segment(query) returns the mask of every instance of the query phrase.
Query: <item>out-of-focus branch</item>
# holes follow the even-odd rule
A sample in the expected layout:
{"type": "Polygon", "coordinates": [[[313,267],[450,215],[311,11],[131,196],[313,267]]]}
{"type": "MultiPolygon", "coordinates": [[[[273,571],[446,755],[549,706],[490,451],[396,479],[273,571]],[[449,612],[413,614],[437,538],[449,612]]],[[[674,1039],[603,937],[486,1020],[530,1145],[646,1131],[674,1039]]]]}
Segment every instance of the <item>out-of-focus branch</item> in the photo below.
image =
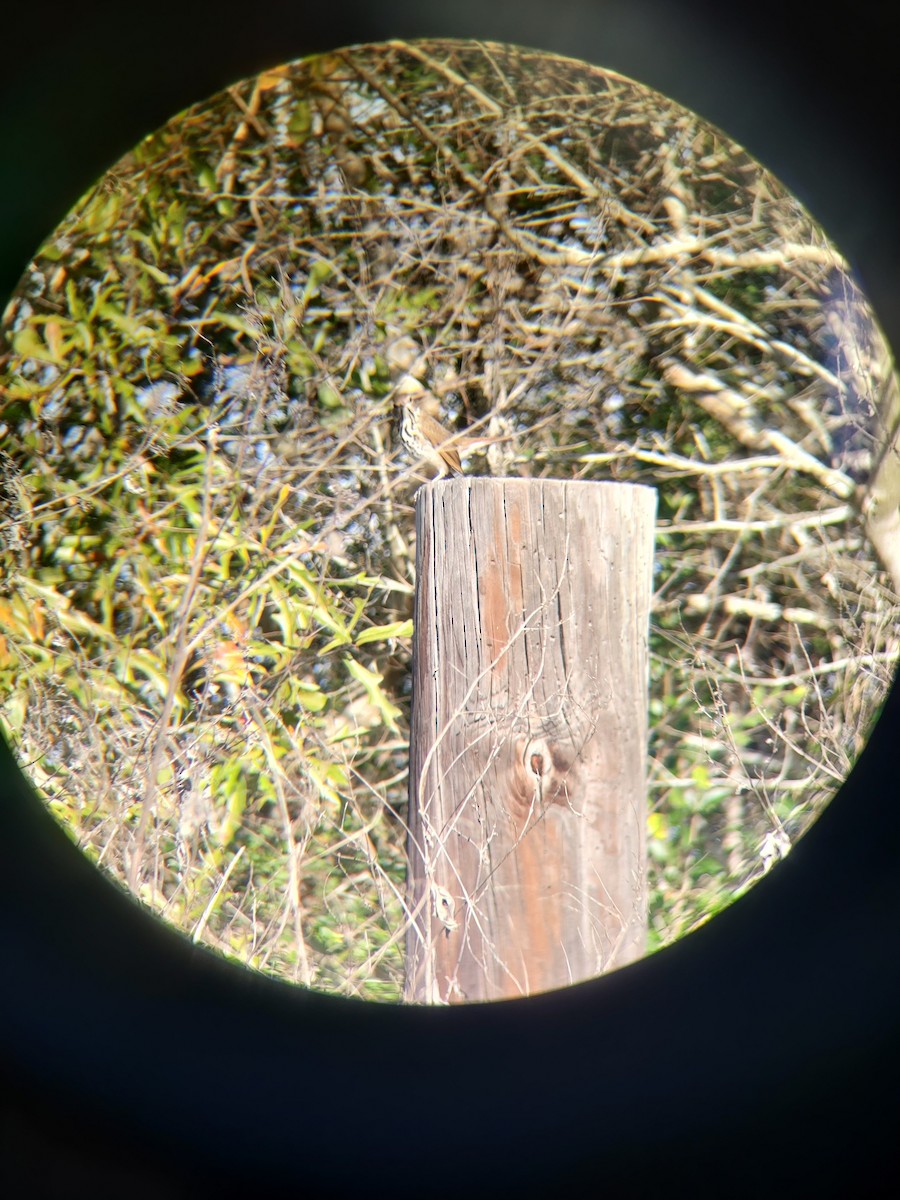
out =
{"type": "Polygon", "coordinates": [[[895,590],[900,594],[900,396],[898,392],[896,372],[888,376],[885,399],[881,412],[880,426],[885,433],[885,448],[869,480],[862,506],[866,522],[866,530],[885,568],[890,574],[895,590]]]}
{"type": "Polygon", "coordinates": [[[663,377],[666,383],[690,394],[693,400],[724,427],[736,440],[746,447],[755,451],[776,450],[783,458],[786,466],[813,476],[834,494],[846,499],[854,494],[855,486],[849,475],[825,465],[782,432],[763,426],[750,400],[725,384],[714,375],[692,371],[681,363],[671,360],[664,364],[663,377]]]}

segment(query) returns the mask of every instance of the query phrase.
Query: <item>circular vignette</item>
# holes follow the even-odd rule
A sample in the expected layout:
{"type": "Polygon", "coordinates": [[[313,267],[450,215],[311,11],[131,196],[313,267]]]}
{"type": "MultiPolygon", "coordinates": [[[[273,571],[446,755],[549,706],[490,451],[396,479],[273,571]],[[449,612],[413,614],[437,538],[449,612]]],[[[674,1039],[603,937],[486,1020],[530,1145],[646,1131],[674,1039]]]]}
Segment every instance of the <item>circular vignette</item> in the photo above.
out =
{"type": "MultiPolygon", "coordinates": [[[[841,1027],[850,1045],[854,1045],[854,1031],[865,1025],[873,1038],[885,1030],[882,1017],[865,998],[875,991],[867,985],[874,983],[866,956],[871,956],[873,945],[890,932],[882,927],[893,908],[889,904],[879,905],[875,917],[863,927],[868,931],[861,941],[858,905],[854,905],[853,896],[871,895],[871,879],[879,875],[888,881],[893,872],[877,847],[871,845],[871,835],[864,849],[865,874],[854,873],[854,863],[862,859],[852,825],[846,821],[846,808],[842,813],[844,823],[830,820],[830,812],[794,855],[791,869],[785,877],[772,876],[765,887],[752,894],[739,909],[653,963],[640,968],[642,985],[672,1001],[652,1012],[640,1005],[634,1010],[635,1024],[629,1021],[628,1006],[606,1006],[615,986],[623,988],[626,979],[606,980],[603,988],[576,989],[571,998],[582,1008],[575,1020],[570,1012],[551,1014],[546,1006],[538,1008],[533,1001],[516,1007],[521,1020],[500,1031],[486,1009],[473,1015],[473,1021],[488,1021],[495,1041],[505,1033],[522,1034],[530,1046],[534,1030],[547,1015],[563,1015],[571,1040],[562,1048],[567,1062],[579,1056],[592,1063],[606,1063],[605,1080],[617,1087],[617,1097],[632,1096],[627,1085],[630,1078],[636,1089],[634,1100],[642,1112],[647,1104],[647,1064],[638,1052],[648,1027],[659,1030],[663,1013],[666,1027],[675,1025],[684,1032],[682,1053],[677,1046],[668,1045],[664,1057],[667,1065],[679,1080],[695,1079],[697,1056],[686,1048],[694,1035],[697,1043],[716,1048],[716,1055],[708,1060],[712,1074],[705,1077],[716,1094],[730,1094],[727,1081],[735,1079],[734,1069],[747,1084],[742,1097],[736,1098],[728,1111],[728,1120],[733,1121],[727,1142],[732,1156],[757,1135],[757,1145],[773,1145],[776,1133],[784,1133],[788,1116],[792,1118],[791,1129],[813,1152],[823,1146],[823,1128],[842,1138],[834,1120],[848,1120],[863,1139],[855,1145],[876,1147],[878,1136],[885,1130],[883,1118],[888,1109],[872,1112],[861,1129],[852,1121],[852,1113],[838,1103],[838,1096],[854,1094],[854,1087],[836,1088],[835,1079],[853,1078],[852,1073],[836,1064],[834,1056],[824,1054],[824,1043],[816,1041],[817,1021],[804,1022],[804,1031],[793,1028],[783,1040],[768,1019],[764,1033],[756,1021],[760,1013],[784,1012],[785,1006],[793,1012],[804,1009],[809,978],[828,979],[824,995],[818,989],[816,1007],[821,1014],[823,1005],[834,1024],[829,1029],[841,1027]],[[827,1057],[822,1078],[835,1089],[826,1093],[826,1099],[816,1099],[804,1086],[803,1062],[809,1063],[810,1055],[803,1058],[811,1043],[820,1048],[820,1062],[827,1057]],[[605,1013],[618,1035],[625,1029],[632,1035],[628,1039],[629,1067],[617,1055],[613,1044],[597,1044],[598,1013],[605,1013]],[[862,990],[852,1003],[838,977],[826,970],[826,962],[840,960],[840,979],[851,979],[862,990]],[[841,943],[840,955],[807,953],[818,932],[833,946],[835,938],[841,943]],[[757,920],[757,933],[764,927],[769,931],[768,937],[751,940],[742,935],[742,913],[757,920]],[[746,1099],[755,1086],[767,1094],[766,1117],[746,1099]],[[702,979],[702,991],[710,982],[710,964],[716,967],[712,973],[713,992],[706,992],[709,1004],[702,1007],[696,1003],[697,980],[702,979]],[[851,897],[835,905],[835,877],[844,881],[851,897]],[[755,1054],[761,1070],[739,1073],[755,1054]],[[779,1070],[794,1080],[793,1092],[783,1087],[779,1070]],[[733,1026],[738,1014],[744,1014],[739,1040],[733,1026]],[[727,1045],[728,1067],[715,1072],[727,1045]],[[840,853],[828,853],[836,839],[841,841],[840,853]],[[835,1006],[847,1017],[839,1022],[834,1019],[835,1006]],[[695,989],[690,999],[678,981],[695,989]],[[535,1014],[535,1027],[526,1020],[526,1011],[535,1014]],[[790,1100],[802,1100],[802,1105],[792,1111],[790,1100]],[[594,1040],[586,1037],[589,1026],[595,1027],[594,1040]],[[731,1049],[740,1047],[740,1056],[731,1058],[731,1049]],[[622,1064],[622,1073],[614,1074],[614,1064],[622,1064]],[[749,1108],[752,1121],[741,1123],[749,1108]],[[641,1062],[644,1067],[635,1073],[634,1063],[641,1062]],[[644,972],[644,967],[653,967],[653,973],[644,972]]],[[[614,1176],[614,1165],[625,1164],[632,1180],[636,1161],[661,1163],[663,1157],[668,1169],[679,1157],[694,1158],[694,1151],[701,1151],[688,1119],[691,1098],[697,1101],[697,1109],[707,1113],[701,1144],[706,1163],[723,1162],[725,1136],[719,1123],[709,1121],[708,1093],[685,1092],[679,1081],[677,1104],[666,1106],[666,1122],[656,1122],[652,1142],[642,1134],[638,1148],[631,1122],[618,1122],[612,1109],[604,1113],[605,1140],[599,1146],[596,1107],[602,1097],[598,1097],[596,1068],[592,1068],[592,1079],[565,1080],[583,1102],[582,1112],[590,1115],[590,1122],[572,1121],[562,1134],[554,1117],[542,1129],[534,1144],[557,1147],[554,1153],[572,1145],[596,1147],[594,1163],[602,1159],[614,1176]]],[[[155,1002],[150,978],[143,978],[136,987],[151,1001],[130,1009],[131,996],[121,994],[122,1005],[110,1007],[107,1031],[121,1046],[130,1038],[134,1026],[150,1031],[150,1052],[141,1049],[130,1065],[138,1070],[146,1069],[146,1078],[156,1080],[160,1074],[158,1064],[168,1061],[172,1048],[166,1022],[173,1020],[172,989],[162,988],[162,980],[170,978],[167,963],[154,960],[154,965],[163,967],[157,981],[157,996],[164,990],[163,1000],[155,1002]]],[[[48,939],[48,971],[52,958],[62,967],[73,967],[74,948],[78,946],[78,928],[60,921],[73,895],[85,894],[89,877],[61,872],[61,877],[73,884],[74,893],[67,893],[64,887],[54,894],[59,904],[43,912],[39,900],[38,883],[43,883],[45,894],[53,891],[53,879],[38,882],[25,863],[14,862],[4,878],[27,911],[42,912],[48,923],[41,926],[43,933],[62,926],[74,939],[56,942],[51,935],[48,939]]],[[[559,1180],[559,1171],[550,1160],[550,1151],[535,1169],[535,1155],[523,1153],[521,1158],[509,1158],[510,1147],[522,1147],[502,1121],[498,1129],[498,1113],[509,1115],[516,1106],[510,1104],[510,1096],[493,1091],[498,1086],[491,1069],[487,1078],[494,1080],[487,1094],[499,1100],[496,1110],[486,1114],[479,1108],[461,1141],[462,1151],[455,1159],[456,1164],[475,1162],[475,1129],[491,1126],[496,1147],[503,1146],[510,1171],[533,1169],[529,1182],[559,1180]]],[[[171,1122],[158,1105],[149,1104],[144,1116],[144,1127],[163,1140],[173,1135],[173,1127],[199,1129],[200,1140],[209,1134],[216,1141],[218,1165],[227,1157],[228,1139],[249,1153],[241,1137],[247,1128],[229,1124],[213,1131],[209,1111],[176,1107],[171,1122]]],[[[66,1061],[72,1038],[61,1030],[47,1041],[47,1025],[40,1019],[49,1012],[45,989],[34,993],[34,1007],[30,1011],[35,1024],[28,1027],[28,1045],[47,1045],[47,1060],[55,1053],[60,1058],[55,1068],[58,1075],[67,1077],[68,1087],[77,1087],[90,1077],[98,1061],[85,1051],[82,1074],[67,1075],[66,1061]]],[[[317,1037],[327,1029],[336,1032],[337,1060],[341,1060],[344,1035],[359,1047],[366,1046],[367,1066],[371,1066],[372,1038],[366,1036],[375,1031],[365,1021],[377,1019],[371,1006],[350,1006],[348,1024],[337,1030],[334,1002],[330,1008],[331,1022],[314,1019],[304,1010],[307,1028],[314,1028],[317,1037]]],[[[197,1067],[205,1061],[205,1069],[199,1071],[203,1078],[218,1079],[221,1071],[218,1045],[228,1044],[227,1023],[216,1024],[214,1033],[224,1033],[223,1043],[199,1045],[189,1040],[182,1044],[181,1061],[197,1067]]],[[[256,1082],[268,1096],[277,1098],[281,1105],[272,1105],[276,1118],[299,1103],[277,1071],[287,1063],[271,1061],[269,1072],[260,1072],[256,1082]]],[[[853,787],[846,790],[856,798],[874,800],[880,782],[867,752],[853,774],[853,787]]],[[[409,1020],[398,1032],[415,1062],[432,1061],[427,1052],[433,1047],[424,1040],[415,1037],[416,1014],[408,1014],[409,1020]]],[[[134,921],[123,941],[115,943],[122,951],[122,967],[125,975],[131,970],[130,953],[139,958],[143,945],[138,929],[146,934],[146,923],[134,921]]],[[[454,1076],[446,1076],[446,1087],[434,1088],[430,1114],[442,1099],[458,1099],[462,1105],[470,1088],[454,1076]]],[[[429,1118],[425,1128],[434,1133],[434,1140],[420,1146],[423,1166],[445,1145],[444,1127],[429,1118]]],[[[282,1154],[271,1154],[283,1168],[285,1181],[293,1167],[287,1160],[296,1153],[285,1154],[287,1145],[293,1145],[290,1123],[279,1124],[282,1154]]],[[[321,1106],[332,1105],[343,1112],[346,1096],[327,1088],[315,1088],[321,1106]]],[[[115,1077],[119,1092],[114,1084],[109,1092],[119,1103],[122,1095],[131,1090],[110,1057],[110,1069],[115,1077]]],[[[534,1088],[545,1097],[553,1093],[550,1085],[560,1081],[547,1079],[547,1074],[532,1076],[534,1088]]],[[[229,1077],[244,1084],[245,1059],[232,1057],[229,1077]]],[[[22,942],[19,958],[27,967],[33,967],[37,957],[31,943],[22,942]]],[[[383,1156],[385,1146],[364,1137],[369,1162],[383,1156]]],[[[467,1043],[466,1030],[447,1035],[453,1038],[457,1055],[473,1043],[467,1043]]],[[[287,1065],[295,1080],[302,1074],[302,1055],[299,1052],[287,1065]]],[[[217,987],[227,992],[235,980],[234,972],[217,977],[217,987]]],[[[881,723],[896,727],[896,704],[891,702],[881,723]]],[[[497,1066],[496,1056],[485,1054],[485,1046],[478,1042],[483,1065],[497,1066]]],[[[45,825],[41,828],[48,841],[34,842],[46,852],[53,835],[45,825]]],[[[881,971],[877,990],[884,996],[890,979],[881,971]]],[[[290,1035],[297,1025],[280,1027],[280,1032],[287,1033],[286,1047],[297,1043],[290,1035]]],[[[506,1062],[507,1077],[518,1079],[517,1062],[506,1062]]],[[[75,856],[66,856],[62,850],[53,865],[72,864],[75,856]]],[[[62,981],[59,995],[71,995],[65,974],[56,977],[62,981]]],[[[326,1183],[316,1163],[312,1163],[313,1181],[326,1183]]],[[[112,912],[116,899],[103,894],[103,907],[112,912]]],[[[665,1074],[661,1070],[649,1070],[657,1088],[665,1074]]],[[[193,1161],[201,1153],[197,1143],[185,1152],[193,1161]]],[[[90,1017],[92,996],[77,1011],[90,1017]]],[[[269,987],[258,984],[257,996],[274,995],[269,987]]],[[[890,821],[877,822],[887,839],[890,821]]],[[[162,1092],[144,1092],[144,1101],[161,1096],[162,1092]]],[[[194,953],[193,967],[205,961],[203,954],[194,953]]],[[[457,1018],[452,1014],[435,1014],[453,1024],[457,1018]]],[[[333,1056],[329,1064],[331,1071],[342,1068],[333,1056]]],[[[207,998],[214,1013],[219,998],[207,998]]],[[[402,1081],[415,1091],[415,1079],[402,1081]]],[[[102,964],[92,961],[103,979],[102,964]]],[[[298,993],[293,1001],[300,1010],[301,1002],[298,993]]],[[[401,1092],[396,1093],[396,1104],[402,1104],[401,1092]]],[[[203,1028],[210,1028],[204,1012],[203,1028]]],[[[311,1068],[322,1067],[322,1062],[313,1062],[311,1068]]],[[[500,1152],[490,1158],[499,1163],[500,1152]]],[[[575,1161],[566,1150],[568,1163],[575,1161]]],[[[329,1070],[323,1070],[323,1078],[328,1079],[329,1070]]],[[[349,1070],[349,1062],[343,1062],[343,1069],[349,1070]]],[[[752,1162],[746,1164],[752,1176],[752,1162]]],[[[537,1049],[548,1049],[542,1042],[537,1049]]]]}
{"type": "Polygon", "coordinates": [[[400,457],[391,399],[400,391],[430,397],[450,428],[480,435],[488,446],[475,468],[493,475],[652,482],[661,499],[651,644],[650,948],[666,946],[744,892],[790,850],[849,771],[887,690],[895,654],[897,553],[887,513],[894,484],[884,438],[898,401],[886,346],[845,263],[796,201],[737,145],[684,109],[612,72],[512,46],[438,41],[359,47],[265,72],[178,116],[114,167],[40,250],[5,315],[4,551],[12,587],[3,607],[4,724],[51,809],[94,860],[194,940],[282,978],[367,999],[398,999],[403,976],[406,756],[412,572],[410,498],[417,471],[400,457]]]}

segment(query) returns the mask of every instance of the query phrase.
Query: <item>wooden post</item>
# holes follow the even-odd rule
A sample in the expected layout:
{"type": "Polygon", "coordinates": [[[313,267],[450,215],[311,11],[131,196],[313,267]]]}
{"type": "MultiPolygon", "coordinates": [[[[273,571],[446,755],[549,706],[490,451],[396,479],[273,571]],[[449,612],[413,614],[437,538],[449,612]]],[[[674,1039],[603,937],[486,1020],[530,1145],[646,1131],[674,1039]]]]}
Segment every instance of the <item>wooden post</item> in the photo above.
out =
{"type": "Polygon", "coordinates": [[[648,638],[656,493],[651,488],[613,483],[458,478],[424,485],[417,496],[417,564],[410,771],[410,924],[407,943],[406,999],[440,1004],[513,997],[568,985],[630,962],[644,953],[647,918],[645,870],[648,638]]]}

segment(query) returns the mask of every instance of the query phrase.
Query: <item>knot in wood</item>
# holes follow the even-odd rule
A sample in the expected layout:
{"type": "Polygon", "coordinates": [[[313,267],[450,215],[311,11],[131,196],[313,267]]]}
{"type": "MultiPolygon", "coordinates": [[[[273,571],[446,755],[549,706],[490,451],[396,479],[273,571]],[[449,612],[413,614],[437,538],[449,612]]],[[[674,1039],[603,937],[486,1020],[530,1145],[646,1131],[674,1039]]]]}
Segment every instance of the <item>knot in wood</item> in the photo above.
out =
{"type": "Polygon", "coordinates": [[[543,737],[529,740],[525,745],[523,753],[523,758],[526,769],[538,780],[542,782],[550,775],[553,769],[553,760],[550,746],[543,737]]]}
{"type": "Polygon", "coordinates": [[[455,918],[456,904],[455,900],[447,890],[436,883],[432,883],[432,893],[435,915],[441,923],[448,934],[452,931],[458,929],[459,925],[455,918]]]}
{"type": "Polygon", "coordinates": [[[553,803],[566,803],[573,784],[573,769],[576,757],[572,748],[561,742],[541,737],[516,739],[511,776],[510,798],[516,808],[522,811],[531,811],[536,804],[541,808],[553,803]]]}

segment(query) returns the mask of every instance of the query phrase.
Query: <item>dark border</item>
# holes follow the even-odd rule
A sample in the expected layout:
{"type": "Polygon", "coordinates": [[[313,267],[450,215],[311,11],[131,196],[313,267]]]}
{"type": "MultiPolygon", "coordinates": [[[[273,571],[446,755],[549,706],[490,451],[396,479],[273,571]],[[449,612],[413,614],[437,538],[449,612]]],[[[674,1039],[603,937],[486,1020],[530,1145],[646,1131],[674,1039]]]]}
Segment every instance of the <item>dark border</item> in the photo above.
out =
{"type": "MultiPolygon", "coordinates": [[[[28,1195],[74,1195],[81,1179],[94,1195],[229,1195],[252,1186],[262,1194],[410,1196],[544,1194],[587,1184],[592,1195],[627,1187],[633,1194],[836,1195],[895,1164],[900,1023],[897,736],[900,731],[900,689],[896,687],[850,782],[786,862],[736,906],[669,951],[603,980],[531,1000],[451,1010],[413,1010],[343,1001],[299,991],[228,966],[154,922],[94,871],[50,818],[6,757],[0,758],[0,963],[0,1047],[5,1077],[2,1155],[7,1171],[27,1171],[28,1195]]],[[[642,79],[727,129],[800,195],[857,269],[895,350],[900,344],[900,245],[892,178],[896,144],[898,16],[871,2],[828,18],[807,4],[761,0],[751,6],[635,0],[420,4],[353,0],[325,7],[271,0],[252,9],[159,0],[132,13],[109,1],[4,17],[5,64],[0,103],[0,279],[9,292],[37,245],[104,168],[180,108],[268,65],[332,47],[394,36],[483,36],[569,53],[642,79]]]]}

